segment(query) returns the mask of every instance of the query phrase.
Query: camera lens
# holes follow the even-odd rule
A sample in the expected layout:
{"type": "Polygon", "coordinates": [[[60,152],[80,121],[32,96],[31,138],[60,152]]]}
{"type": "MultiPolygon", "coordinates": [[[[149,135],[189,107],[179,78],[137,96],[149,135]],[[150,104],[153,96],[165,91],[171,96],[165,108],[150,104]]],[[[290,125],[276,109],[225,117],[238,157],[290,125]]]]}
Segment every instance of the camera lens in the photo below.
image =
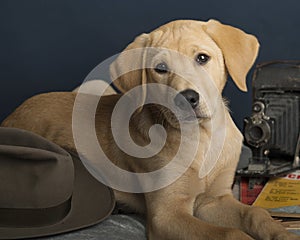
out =
{"type": "Polygon", "coordinates": [[[261,118],[259,122],[255,122],[252,118],[246,118],[245,121],[245,126],[244,133],[245,139],[248,144],[257,148],[262,146],[266,144],[269,140],[271,135],[271,131],[269,123],[265,120],[261,118]]]}
{"type": "Polygon", "coordinates": [[[262,138],[264,134],[262,128],[258,126],[253,126],[253,127],[249,129],[249,134],[251,138],[255,141],[259,141],[261,138],[262,140],[262,138]]]}

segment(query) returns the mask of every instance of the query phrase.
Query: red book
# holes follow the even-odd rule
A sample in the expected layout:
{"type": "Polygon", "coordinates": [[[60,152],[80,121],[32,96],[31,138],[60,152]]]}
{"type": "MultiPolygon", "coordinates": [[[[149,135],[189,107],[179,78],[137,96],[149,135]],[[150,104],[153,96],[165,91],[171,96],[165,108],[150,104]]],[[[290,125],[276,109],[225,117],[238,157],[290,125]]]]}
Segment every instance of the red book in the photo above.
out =
{"type": "Polygon", "coordinates": [[[252,205],[262,190],[266,182],[266,179],[262,178],[250,178],[242,177],[240,183],[240,201],[245,204],[250,205],[252,205]]]}

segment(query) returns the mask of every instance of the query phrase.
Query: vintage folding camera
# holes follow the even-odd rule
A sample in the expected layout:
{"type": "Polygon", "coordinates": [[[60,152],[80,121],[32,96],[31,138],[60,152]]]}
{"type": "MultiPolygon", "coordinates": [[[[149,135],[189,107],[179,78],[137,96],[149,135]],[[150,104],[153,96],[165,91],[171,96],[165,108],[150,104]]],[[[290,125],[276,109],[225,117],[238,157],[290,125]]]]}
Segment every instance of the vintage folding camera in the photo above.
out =
{"type": "Polygon", "coordinates": [[[259,64],[256,68],[254,73],[252,82],[253,92],[252,115],[244,119],[244,144],[250,148],[252,153],[247,160],[247,167],[237,170],[237,175],[252,176],[263,176],[268,177],[275,176],[279,176],[300,168],[299,149],[300,151],[300,61],[278,61],[259,64]]]}

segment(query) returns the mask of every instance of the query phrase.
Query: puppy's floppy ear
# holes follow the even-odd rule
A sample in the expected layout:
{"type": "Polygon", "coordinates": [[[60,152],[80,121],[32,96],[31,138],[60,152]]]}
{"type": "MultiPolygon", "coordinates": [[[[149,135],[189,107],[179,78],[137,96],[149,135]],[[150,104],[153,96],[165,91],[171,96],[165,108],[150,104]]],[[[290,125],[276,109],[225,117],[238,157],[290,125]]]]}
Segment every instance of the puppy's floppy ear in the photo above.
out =
{"type": "Polygon", "coordinates": [[[255,36],[248,34],[237,28],[227,25],[222,24],[215,20],[209,20],[203,27],[204,31],[213,39],[222,51],[225,60],[225,64],[228,71],[230,75],[239,89],[243,91],[247,91],[246,76],[248,72],[254,63],[258,53],[259,45],[258,41],[255,36]]]}
{"type": "Polygon", "coordinates": [[[141,34],[130,44],[127,47],[117,58],[110,66],[110,72],[113,83],[122,93],[124,93],[137,86],[141,85],[142,87],[141,99],[138,99],[138,101],[144,102],[146,97],[146,87],[142,85],[144,85],[147,81],[146,68],[145,70],[146,53],[145,49],[149,44],[149,40],[150,38],[148,34],[141,34]]]}

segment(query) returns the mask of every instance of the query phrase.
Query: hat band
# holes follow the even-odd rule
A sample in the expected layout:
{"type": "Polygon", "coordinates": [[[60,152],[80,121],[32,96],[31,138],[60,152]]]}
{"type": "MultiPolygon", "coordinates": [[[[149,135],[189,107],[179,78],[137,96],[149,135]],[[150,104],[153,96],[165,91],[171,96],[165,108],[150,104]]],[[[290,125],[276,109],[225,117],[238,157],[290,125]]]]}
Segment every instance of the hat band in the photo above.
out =
{"type": "Polygon", "coordinates": [[[9,208],[0,208],[0,228],[3,227],[39,227],[51,225],[56,223],[60,221],[67,216],[71,208],[71,197],[68,200],[59,205],[53,207],[45,208],[31,209],[9,208]]]}

